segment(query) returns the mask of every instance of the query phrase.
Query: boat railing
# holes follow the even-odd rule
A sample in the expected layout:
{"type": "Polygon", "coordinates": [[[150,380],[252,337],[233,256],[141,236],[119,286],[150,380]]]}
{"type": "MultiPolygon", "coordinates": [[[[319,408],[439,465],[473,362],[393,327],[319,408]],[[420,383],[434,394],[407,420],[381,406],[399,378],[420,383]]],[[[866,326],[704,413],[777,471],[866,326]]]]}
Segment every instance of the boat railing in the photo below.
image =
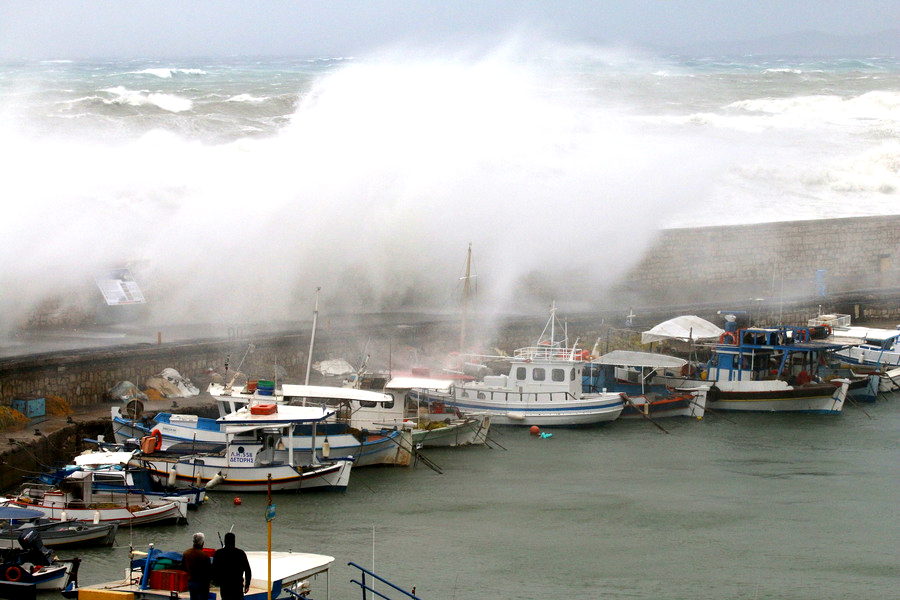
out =
{"type": "Polygon", "coordinates": [[[350,582],[360,587],[363,592],[363,598],[366,598],[367,591],[385,600],[393,600],[393,597],[384,594],[378,591],[373,587],[377,581],[385,584],[402,595],[401,597],[416,600],[422,600],[414,594],[416,588],[413,588],[413,593],[408,592],[389,581],[377,575],[373,572],[353,562],[348,562],[348,566],[354,567],[361,572],[361,581],[352,578],[350,582]]]}
{"type": "Polygon", "coordinates": [[[514,350],[513,357],[522,360],[538,360],[561,361],[581,361],[587,358],[587,351],[578,349],[574,347],[548,346],[541,345],[521,348],[514,350]]]}

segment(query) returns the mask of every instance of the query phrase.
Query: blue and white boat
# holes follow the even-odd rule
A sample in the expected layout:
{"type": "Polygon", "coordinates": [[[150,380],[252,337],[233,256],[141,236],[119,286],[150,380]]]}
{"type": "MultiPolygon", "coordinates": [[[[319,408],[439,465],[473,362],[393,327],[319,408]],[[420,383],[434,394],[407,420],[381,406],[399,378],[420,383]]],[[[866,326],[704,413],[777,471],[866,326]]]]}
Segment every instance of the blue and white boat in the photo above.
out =
{"type": "Polygon", "coordinates": [[[839,414],[843,408],[850,382],[846,379],[824,380],[819,371],[826,361],[828,354],[841,346],[825,339],[827,331],[806,327],[777,327],[773,328],[751,327],[723,333],[712,350],[712,356],[698,378],[691,375],[656,375],[653,382],[680,389],[709,384],[707,407],[714,410],[839,414]]]}
{"type": "Polygon", "coordinates": [[[201,487],[176,488],[160,484],[152,478],[148,471],[130,462],[137,450],[124,450],[117,444],[114,451],[107,448],[85,452],[75,457],[72,464],[61,467],[53,471],[44,473],[39,476],[39,481],[52,485],[57,485],[74,471],[92,471],[92,483],[94,491],[123,494],[128,493],[141,493],[148,497],[156,497],[173,501],[185,501],[188,508],[197,508],[206,500],[206,489],[201,487]]]}
{"type": "MultiPolygon", "coordinates": [[[[345,411],[334,410],[335,416],[324,422],[297,424],[291,436],[297,460],[311,462],[314,458],[312,448],[315,447],[315,455],[320,458],[351,459],[356,467],[387,464],[409,465],[410,455],[402,450],[401,438],[404,433],[395,429],[354,427],[345,411]],[[313,426],[316,434],[313,444],[313,426]]],[[[122,444],[129,440],[152,436],[158,438],[156,449],[171,452],[193,453],[220,449],[226,440],[223,423],[215,419],[186,414],[158,413],[153,419],[146,421],[129,417],[128,412],[117,406],[112,408],[111,415],[116,442],[122,444]]],[[[317,405],[347,400],[365,404],[393,402],[393,398],[382,393],[323,386],[302,386],[305,395],[301,398],[285,397],[281,389],[275,390],[273,396],[262,395],[243,386],[235,387],[212,384],[208,390],[216,402],[221,417],[257,402],[290,403],[306,400],[317,405]]]]}
{"type": "MultiPolygon", "coordinates": [[[[219,423],[224,426],[225,444],[221,451],[186,454],[152,450],[135,457],[159,482],[178,487],[194,485],[226,491],[262,492],[268,491],[297,491],[313,489],[345,490],[349,482],[352,460],[321,460],[308,449],[304,456],[313,456],[309,462],[297,450],[293,435],[297,425],[318,423],[328,419],[334,412],[320,407],[260,403],[244,408],[219,419],[219,423]]],[[[315,447],[315,426],[310,440],[311,448],[315,447]]]]}
{"type": "Polygon", "coordinates": [[[682,416],[700,419],[704,417],[708,385],[701,385],[694,389],[673,390],[662,384],[652,382],[654,375],[670,372],[688,375],[691,365],[685,359],[657,353],[617,350],[593,359],[584,366],[583,387],[585,392],[611,391],[622,394],[625,405],[619,418],[670,417],[682,416]]]}

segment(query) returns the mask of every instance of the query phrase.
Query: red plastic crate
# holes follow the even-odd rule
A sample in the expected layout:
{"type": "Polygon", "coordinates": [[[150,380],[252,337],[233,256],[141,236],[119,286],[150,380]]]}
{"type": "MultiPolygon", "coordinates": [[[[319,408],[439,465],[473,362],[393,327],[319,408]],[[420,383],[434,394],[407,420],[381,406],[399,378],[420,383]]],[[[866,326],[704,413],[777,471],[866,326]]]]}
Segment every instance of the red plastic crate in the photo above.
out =
{"type": "Polygon", "coordinates": [[[172,591],[188,591],[188,573],[184,571],[165,569],[159,569],[151,572],[150,576],[149,587],[153,589],[172,591]]]}
{"type": "Polygon", "coordinates": [[[251,405],[251,414],[260,415],[268,415],[275,414],[276,410],[276,405],[269,403],[263,403],[259,404],[251,405]]]}

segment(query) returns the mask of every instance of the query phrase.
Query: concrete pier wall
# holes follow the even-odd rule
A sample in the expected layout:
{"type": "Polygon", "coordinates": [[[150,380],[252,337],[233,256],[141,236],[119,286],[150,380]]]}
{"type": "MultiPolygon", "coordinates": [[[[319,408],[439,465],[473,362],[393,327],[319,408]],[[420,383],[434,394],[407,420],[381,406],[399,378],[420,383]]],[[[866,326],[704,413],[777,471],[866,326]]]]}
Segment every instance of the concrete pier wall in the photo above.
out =
{"type": "Polygon", "coordinates": [[[664,230],[619,288],[619,293],[630,298],[630,304],[658,304],[698,302],[779,296],[794,297],[815,295],[822,284],[829,294],[868,289],[900,288],[900,216],[884,216],[770,223],[736,226],[705,227],[664,230]]]}

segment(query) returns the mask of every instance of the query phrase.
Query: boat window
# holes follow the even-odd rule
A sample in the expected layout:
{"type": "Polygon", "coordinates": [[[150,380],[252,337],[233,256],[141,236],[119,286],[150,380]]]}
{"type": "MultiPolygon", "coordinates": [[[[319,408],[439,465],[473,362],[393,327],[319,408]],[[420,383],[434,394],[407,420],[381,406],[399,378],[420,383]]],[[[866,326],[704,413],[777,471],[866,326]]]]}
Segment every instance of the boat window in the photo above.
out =
{"type": "Polygon", "coordinates": [[[551,370],[551,377],[552,381],[557,382],[565,382],[565,373],[564,369],[559,368],[555,368],[551,370]]]}
{"type": "Polygon", "coordinates": [[[377,406],[377,402],[367,401],[361,400],[360,402],[359,400],[360,407],[365,408],[374,408],[377,406]]]}
{"type": "Polygon", "coordinates": [[[546,378],[546,373],[544,368],[535,367],[533,371],[532,377],[534,381],[544,381],[546,378]]]}
{"type": "Polygon", "coordinates": [[[525,380],[526,378],[526,368],[524,367],[518,367],[516,370],[516,379],[520,381],[525,380]]]}

